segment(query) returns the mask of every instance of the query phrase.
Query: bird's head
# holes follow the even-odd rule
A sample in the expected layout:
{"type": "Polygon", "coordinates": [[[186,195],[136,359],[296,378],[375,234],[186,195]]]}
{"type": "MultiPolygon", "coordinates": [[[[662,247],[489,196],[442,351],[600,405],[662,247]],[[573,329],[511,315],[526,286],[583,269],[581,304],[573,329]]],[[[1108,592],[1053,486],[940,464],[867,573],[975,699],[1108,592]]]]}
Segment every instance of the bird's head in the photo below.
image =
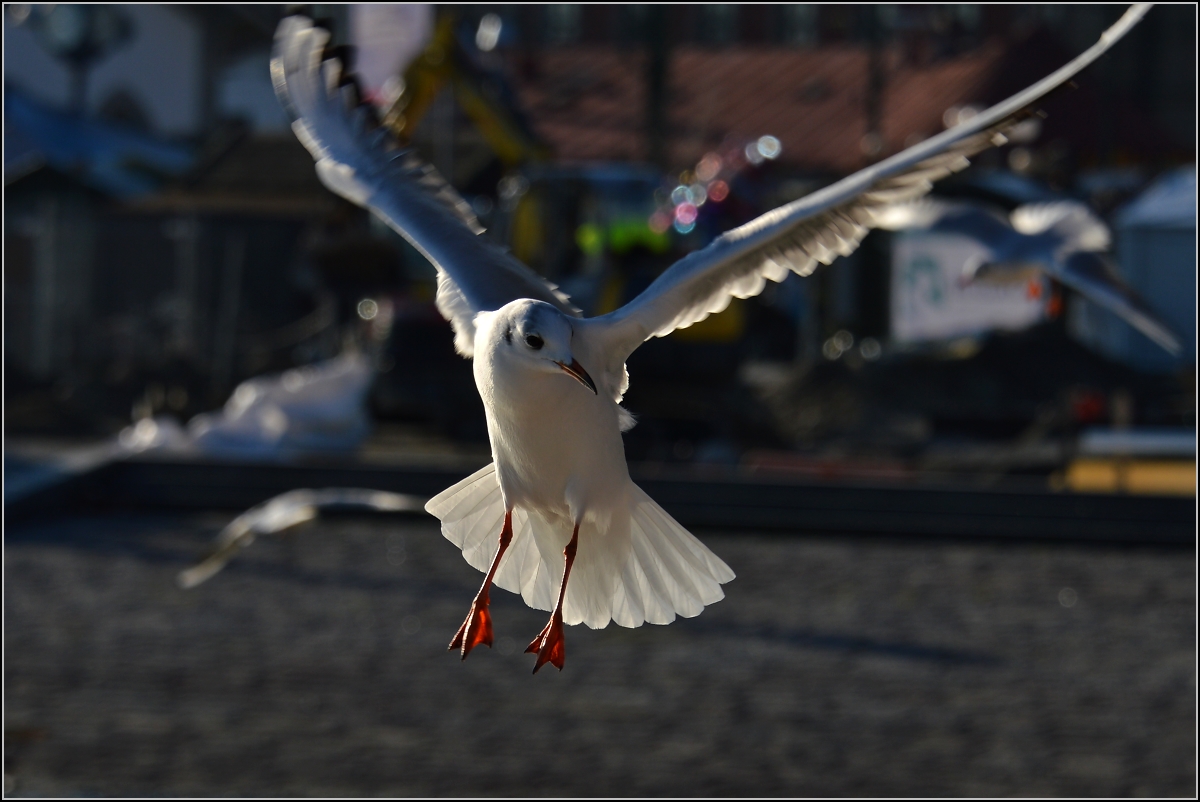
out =
{"type": "Polygon", "coordinates": [[[499,360],[543,372],[566,373],[596,395],[597,389],[591,377],[575,357],[572,349],[574,333],[570,318],[548,303],[526,299],[511,302],[493,314],[491,337],[495,340],[494,352],[499,360]]]}

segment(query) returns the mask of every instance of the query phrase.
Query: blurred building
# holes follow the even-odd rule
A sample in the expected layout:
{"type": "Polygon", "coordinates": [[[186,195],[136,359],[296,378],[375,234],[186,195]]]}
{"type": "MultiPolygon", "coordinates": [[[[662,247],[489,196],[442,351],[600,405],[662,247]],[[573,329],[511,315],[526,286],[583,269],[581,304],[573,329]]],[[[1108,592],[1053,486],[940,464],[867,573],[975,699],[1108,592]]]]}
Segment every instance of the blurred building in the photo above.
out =
{"type": "MultiPolygon", "coordinates": [[[[564,5],[450,7],[471,21],[493,13],[503,24],[497,47],[509,54],[531,112],[564,158],[647,158],[650,144],[629,135],[635,131],[650,137],[647,101],[654,92],[653,53],[657,48],[668,53],[664,82],[666,136],[673,143],[666,167],[685,167],[696,149],[737,129],[771,123],[770,132],[784,139],[784,158],[811,167],[845,171],[903,148],[908,138],[937,133],[951,104],[989,104],[1039,79],[1091,44],[1124,10],[1124,6],[826,5],[564,5]],[[826,152],[831,140],[841,145],[840,153],[826,152]],[[870,133],[878,133],[883,142],[862,141],[870,133]]],[[[1083,164],[1152,159],[1189,159],[1195,138],[1195,77],[1177,66],[1195,62],[1195,10],[1187,6],[1160,6],[1132,31],[1127,42],[1089,70],[1085,87],[1047,125],[1046,137],[1067,136],[1083,164]],[[1096,122],[1070,124],[1082,112],[1096,122]]]]}
{"type": "Polygon", "coordinates": [[[5,10],[5,364],[10,388],[48,387],[59,402],[86,395],[88,412],[115,425],[128,420],[131,398],[146,412],[165,409],[185,416],[219,403],[238,378],[316,358],[340,345],[319,342],[333,318],[305,259],[305,234],[341,202],[318,183],[308,154],[297,142],[271,88],[268,68],[271,40],[281,8],[258,6],[7,6],[5,10]],[[103,49],[93,42],[115,25],[123,33],[103,49]]]}
{"type": "MultiPolygon", "coordinates": [[[[133,394],[143,410],[166,405],[182,415],[213,407],[240,378],[329,355],[339,347],[338,319],[353,321],[361,297],[407,293],[418,336],[442,337],[444,325],[429,316],[428,267],[394,235],[322,188],[273,93],[268,68],[272,38],[285,5],[9,5],[5,7],[5,357],[10,386],[52,387],[61,399],[85,386],[123,423],[133,394]]],[[[493,234],[598,312],[648,283],[662,263],[727,228],[925,138],[1042,77],[1090,44],[1123,10],[1116,6],[571,5],[437,5],[432,12],[473,62],[462,67],[477,83],[437,90],[410,135],[413,144],[461,189],[493,234]],[[772,137],[771,160],[739,174],[728,203],[700,211],[694,229],[668,241],[644,223],[683,172],[694,172],[707,153],[757,140],[772,137]],[[483,96],[530,130],[534,145],[506,154],[468,106],[483,96]]],[[[1194,72],[1177,66],[1195,62],[1195,10],[1189,6],[1159,6],[1072,90],[1048,101],[1042,129],[981,161],[1067,191],[1081,187],[1115,207],[1163,168],[1194,159],[1194,72]]],[[[800,348],[814,357],[824,339],[847,327],[859,338],[887,335],[887,246],[871,239],[838,269],[771,290],[761,303],[789,310],[762,333],[763,343],[796,339],[796,315],[807,318],[800,348]]],[[[672,339],[739,339],[756,325],[736,303],[729,312],[672,339]]],[[[337,23],[335,42],[354,41],[355,18],[348,5],[314,6],[337,23]]],[[[1001,203],[1007,195],[974,189],[1001,203]]]]}

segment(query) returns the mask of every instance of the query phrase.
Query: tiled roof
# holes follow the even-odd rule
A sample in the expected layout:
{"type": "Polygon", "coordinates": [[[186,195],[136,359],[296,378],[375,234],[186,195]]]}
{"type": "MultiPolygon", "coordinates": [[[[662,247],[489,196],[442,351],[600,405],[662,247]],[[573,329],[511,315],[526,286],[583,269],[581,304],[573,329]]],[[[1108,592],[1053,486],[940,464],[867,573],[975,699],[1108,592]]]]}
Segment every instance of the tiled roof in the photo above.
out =
{"type": "MultiPolygon", "coordinates": [[[[808,50],[743,48],[718,50],[682,47],[671,51],[667,116],[669,157],[673,167],[688,165],[727,138],[751,139],[770,133],[783,142],[782,161],[795,167],[826,172],[849,172],[867,163],[860,144],[867,131],[868,50],[845,44],[808,50]]],[[[537,131],[551,143],[561,161],[644,160],[648,154],[645,127],[645,52],[598,47],[574,47],[542,51],[535,70],[525,69],[517,81],[519,96],[537,131]]],[[[942,115],[950,105],[982,101],[1005,55],[1001,45],[989,45],[963,56],[923,66],[902,63],[899,50],[886,52],[882,115],[883,157],[903,148],[911,137],[923,138],[943,130],[942,115]]]]}

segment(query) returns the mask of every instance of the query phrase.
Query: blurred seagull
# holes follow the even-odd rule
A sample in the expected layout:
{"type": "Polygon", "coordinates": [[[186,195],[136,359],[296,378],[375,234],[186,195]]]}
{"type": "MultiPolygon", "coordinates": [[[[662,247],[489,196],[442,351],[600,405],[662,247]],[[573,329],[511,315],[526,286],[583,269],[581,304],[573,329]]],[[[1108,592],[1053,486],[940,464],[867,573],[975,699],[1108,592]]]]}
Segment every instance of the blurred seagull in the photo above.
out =
{"type": "Polygon", "coordinates": [[[411,496],[367,489],[349,488],[330,488],[318,490],[302,489],[289,491],[260,504],[236,517],[218,535],[213,553],[198,564],[177,574],[177,583],[181,588],[188,589],[203,583],[218,572],[240,551],[251,544],[258,535],[279,533],[315,518],[319,510],[337,508],[364,509],[385,512],[420,511],[425,500],[411,496]]]}
{"type": "Polygon", "coordinates": [[[294,132],[314,157],[319,178],[333,191],[375,213],[423,253],[437,269],[437,306],[454,327],[457,352],[474,360],[474,377],[484,404],[494,462],[431,499],[425,508],[441,520],[443,533],[486,578],[450,647],[466,657],[475,645],[493,643],[488,593],[492,584],[520,594],[531,607],[551,611],[550,620],[526,650],[537,655],[534,672],[549,662],[562,669],[565,653],[563,624],[638,626],[692,616],[723,597],[722,587],[735,573],[629,480],[621,435],[634,421],[619,404],[629,384],[624,361],[642,342],[693,324],[795,271],[802,276],[853,251],[886,208],[926,195],[936,180],[967,167],[971,156],[1006,141],[1006,133],[1031,113],[1028,107],[1093,62],[1146,14],[1148,5],[1132,8],[1087,51],[1042,81],[958,126],[727,233],[676,263],[626,306],[604,316],[584,319],[563,293],[484,237],[471,211],[446,182],[382,128],[345,65],[343,51],[327,49],[331,34],[300,15],[283,19],[277,31],[271,69],[277,95],[292,117],[294,132]]]}
{"type": "Polygon", "coordinates": [[[995,285],[1024,284],[1044,273],[1093,302],[1112,311],[1173,355],[1180,353],[1181,342],[1130,286],[1124,282],[1104,253],[1112,243],[1109,229],[1085,204],[1075,201],[1057,201],[1020,206],[1007,217],[978,205],[926,199],[885,209],[874,221],[878,227],[892,230],[915,229],[966,236],[986,247],[990,253],[965,263],[961,279],[964,284],[977,283],[995,285]]]}

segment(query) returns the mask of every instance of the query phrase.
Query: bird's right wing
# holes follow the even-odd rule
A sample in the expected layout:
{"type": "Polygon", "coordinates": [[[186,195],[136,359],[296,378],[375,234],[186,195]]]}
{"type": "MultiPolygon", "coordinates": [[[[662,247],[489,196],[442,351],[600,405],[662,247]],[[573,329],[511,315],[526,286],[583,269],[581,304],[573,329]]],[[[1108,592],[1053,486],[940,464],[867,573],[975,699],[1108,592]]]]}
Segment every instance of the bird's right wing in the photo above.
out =
{"type": "Polygon", "coordinates": [[[1076,291],[1089,300],[1117,315],[1174,356],[1181,352],[1181,343],[1177,335],[1163,322],[1140,296],[1122,280],[1104,255],[1088,251],[1078,251],[1055,263],[1049,272],[1052,277],[1076,291]]]}
{"type": "Polygon", "coordinates": [[[387,129],[379,125],[372,109],[361,102],[361,92],[339,56],[327,49],[330,33],[302,15],[283,18],[277,29],[270,70],[276,94],[293,120],[292,130],[314,157],[319,178],[332,191],[361,206],[368,208],[403,236],[438,269],[437,307],[455,328],[455,348],[466,357],[472,354],[475,314],[496,309],[515,299],[528,298],[545,301],[574,317],[580,313],[562,292],[496,245],[479,235],[482,230],[468,206],[432,168],[420,161],[412,150],[401,148],[387,129]]]}
{"type": "MultiPolygon", "coordinates": [[[[1109,229],[1086,205],[1077,201],[1066,200],[1024,205],[1014,210],[1006,220],[987,208],[975,205],[925,199],[884,209],[877,218],[877,226],[892,230],[919,229],[966,236],[988,248],[991,253],[988,262],[1019,267],[1031,263],[1094,303],[1113,312],[1173,355],[1180,353],[1180,340],[1131,286],[1124,282],[1103,252],[1109,248],[1111,240],[1109,229]]],[[[974,262],[967,265],[972,274],[984,265],[974,262]]]]}
{"type": "Polygon", "coordinates": [[[1008,132],[1031,113],[1028,107],[1060,86],[1103,54],[1144,16],[1150,6],[1141,3],[1130,8],[1092,47],[1041,81],[959,125],[812,194],[770,212],[717,238],[709,246],[678,261],[626,306],[593,321],[585,321],[613,357],[605,367],[614,381],[619,378],[625,358],[643,341],[692,324],[726,308],[734,297],[751,297],[761,292],[767,280],[782,281],[791,271],[807,277],[817,266],[851,253],[889,205],[912,201],[930,191],[933,182],[968,166],[970,157],[1006,141],[1008,132]]]}
{"type": "Polygon", "coordinates": [[[1024,235],[1050,234],[1059,241],[1053,258],[1044,263],[1049,275],[1097,305],[1109,310],[1173,355],[1181,353],[1180,339],[1155,313],[1138,293],[1124,281],[1104,252],[1111,247],[1111,235],[1108,228],[1087,205],[1077,201],[1065,200],[1025,205],[1017,208],[1011,214],[1012,228],[1024,235]]]}

